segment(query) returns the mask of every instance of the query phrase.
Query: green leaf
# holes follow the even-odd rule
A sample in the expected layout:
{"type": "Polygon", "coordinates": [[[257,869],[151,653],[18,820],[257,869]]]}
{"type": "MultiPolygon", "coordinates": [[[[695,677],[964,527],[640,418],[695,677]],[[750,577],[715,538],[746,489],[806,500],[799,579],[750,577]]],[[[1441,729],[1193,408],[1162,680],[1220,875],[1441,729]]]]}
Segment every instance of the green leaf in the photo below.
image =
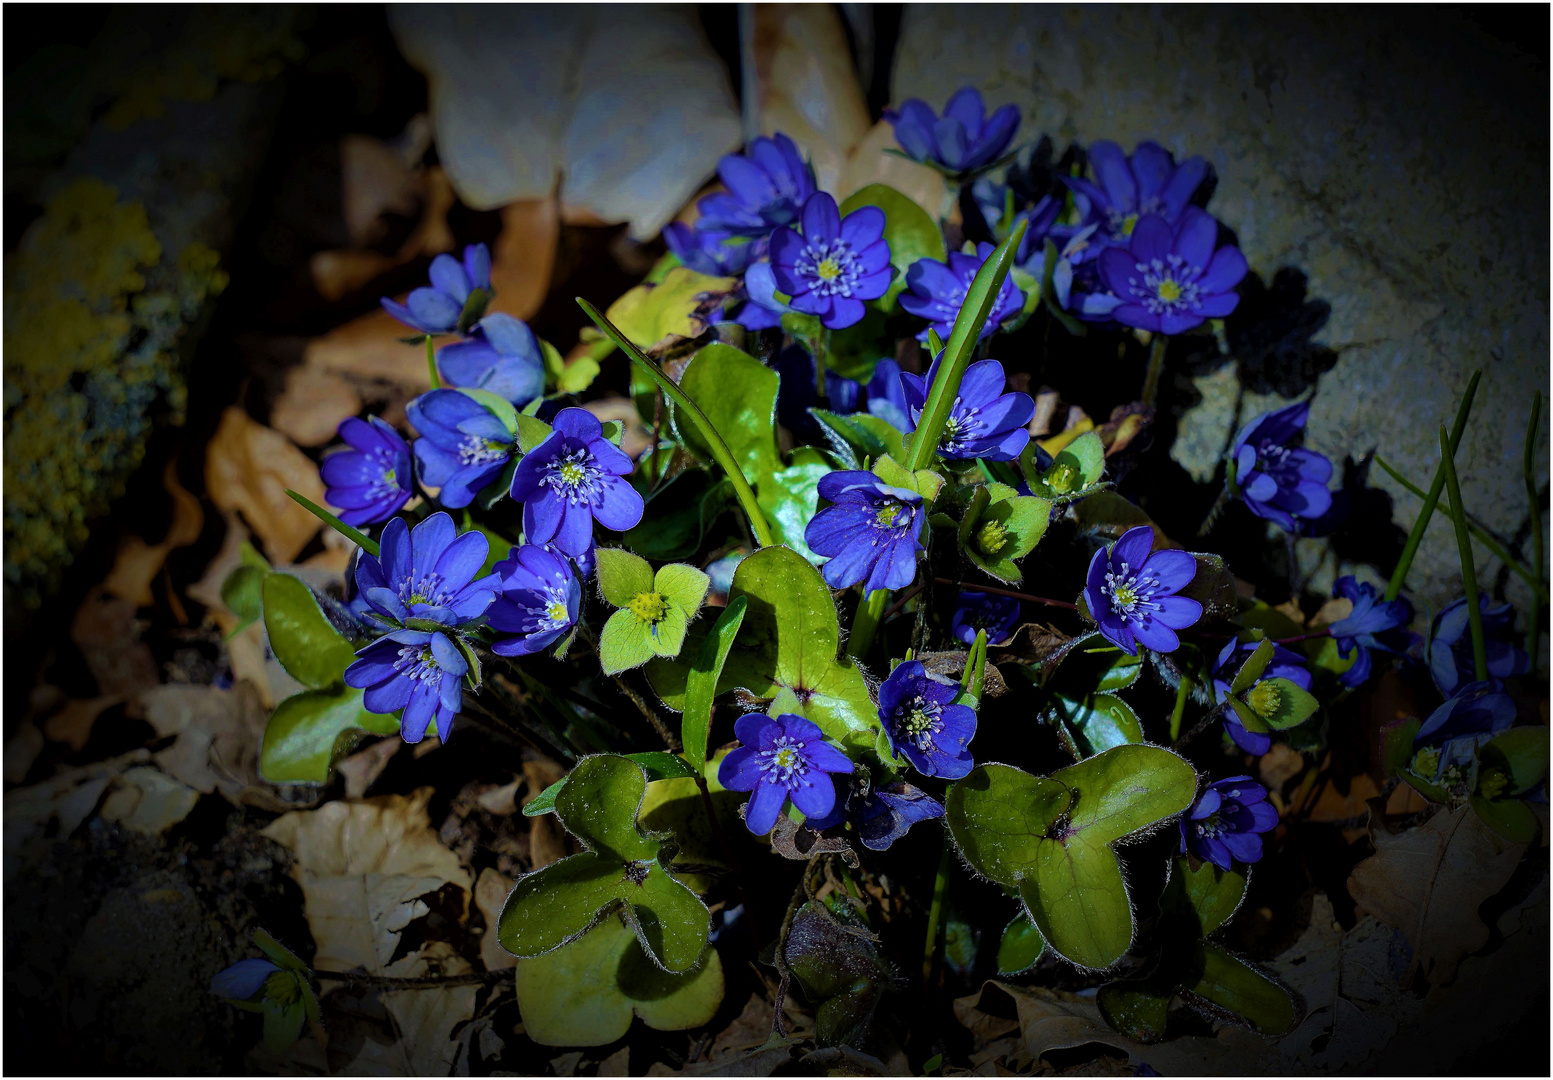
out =
{"type": "Polygon", "coordinates": [[[649,624],[649,638],[653,655],[664,657],[677,657],[682,649],[686,636],[689,620],[683,608],[671,604],[661,619],[649,624]]]}
{"type": "MultiPolygon", "coordinates": [[[[635,762],[643,768],[649,781],[659,781],[696,775],[682,759],[662,751],[647,751],[623,755],[626,759],[635,762]]],[[[523,809],[524,816],[532,817],[554,812],[556,797],[566,784],[568,777],[562,777],[533,798],[523,809]]]]}
{"type": "Polygon", "coordinates": [[[269,570],[244,563],[235,568],[222,584],[220,592],[222,602],[239,620],[230,637],[257,620],[262,615],[262,584],[269,570]]]}
{"type": "MultiPolygon", "coordinates": [[[[690,557],[699,550],[708,529],[716,517],[728,504],[733,489],[728,480],[714,477],[707,469],[691,468],[680,473],[654,493],[643,492],[646,502],[642,521],[621,536],[625,547],[651,560],[665,561],[690,557]]],[[[639,474],[650,470],[638,469],[639,474]]]]}
{"type": "Polygon", "coordinates": [[[305,1021],[305,1010],[299,998],[283,1005],[275,1002],[267,1001],[264,1007],[263,1039],[266,1047],[271,1053],[280,1054],[298,1040],[305,1021]]]}
{"type": "Polygon", "coordinates": [[[889,244],[892,265],[899,271],[885,294],[878,302],[882,309],[893,310],[899,293],[905,288],[905,274],[917,260],[927,258],[943,263],[947,261],[947,254],[941,229],[933,218],[913,200],[891,187],[881,184],[870,184],[849,195],[838,208],[843,217],[863,206],[876,206],[885,213],[884,238],[889,244]]]}
{"type": "Polygon", "coordinates": [[[1127,688],[1137,682],[1143,668],[1143,655],[1129,655],[1112,646],[1096,631],[1073,640],[1045,675],[1046,683],[1068,698],[1082,698],[1094,692],[1108,693],[1127,688]]]}
{"type": "Polygon", "coordinates": [[[719,953],[709,945],[699,966],[681,975],[664,972],[649,961],[632,930],[616,918],[607,918],[580,938],[552,952],[517,963],[516,989],[525,1035],[545,1046],[599,1046],[614,1042],[628,1033],[633,1017],[640,1017],[649,1027],[667,1031],[683,1030],[709,1023],[721,1003],[724,991],[724,978],[719,953]]]}
{"type": "Polygon", "coordinates": [[[968,507],[960,523],[958,536],[961,549],[978,567],[991,576],[1006,583],[1017,583],[1023,578],[1016,561],[1028,555],[1043,537],[1050,520],[1052,504],[1049,499],[1019,495],[1015,489],[1000,483],[990,483],[973,489],[968,507]]]}
{"type": "Polygon", "coordinates": [[[516,421],[516,431],[517,445],[523,454],[530,453],[545,441],[553,432],[553,427],[531,415],[518,414],[516,421]]]}
{"type": "Polygon", "coordinates": [[[696,337],[708,324],[702,313],[710,310],[719,295],[725,295],[737,287],[737,279],[713,277],[697,273],[681,266],[670,269],[658,285],[638,285],[618,298],[606,311],[607,319],[631,342],[644,351],[671,335],[682,337],[696,337]]]}
{"type": "MultiPolygon", "coordinates": [[[[878,954],[875,937],[851,918],[843,920],[818,901],[809,900],[798,910],[786,941],[785,960],[807,997],[816,1004],[816,1041],[825,1046],[856,1042],[864,1033],[872,1013],[885,988],[893,981],[887,964],[878,954]]],[[[839,915],[849,914],[844,907],[839,915]]]]}
{"type": "Polygon", "coordinates": [[[1486,743],[1479,751],[1479,759],[1483,767],[1496,769],[1506,776],[1507,782],[1504,794],[1511,796],[1521,795],[1535,787],[1547,777],[1549,770],[1549,729],[1544,725],[1537,724],[1506,730],[1486,743]]]}
{"type": "Polygon", "coordinates": [[[1512,843],[1529,843],[1537,838],[1540,826],[1537,816],[1525,802],[1515,798],[1489,799],[1475,793],[1470,799],[1471,805],[1482,821],[1502,837],[1512,843]]]}
{"type": "Polygon", "coordinates": [[[997,969],[999,974],[1005,976],[1017,975],[1032,968],[1045,952],[1047,944],[1023,907],[1003,930],[997,954],[997,969]]]}
{"type": "Polygon", "coordinates": [[[1264,639],[1246,660],[1237,673],[1231,685],[1230,693],[1239,694],[1249,688],[1260,678],[1272,659],[1275,647],[1273,641],[1264,639]]]}
{"type": "Polygon", "coordinates": [[[1105,468],[1105,454],[1104,445],[1097,432],[1089,431],[1079,435],[1056,454],[1052,464],[1044,472],[1034,473],[1034,441],[1019,459],[1020,467],[1030,485],[1031,491],[1060,503],[1084,497],[1101,478],[1105,468]]]}
{"type": "MultiPolygon", "coordinates": [[[[764,478],[780,470],[775,433],[775,411],[779,380],[777,373],[743,351],[723,343],[715,343],[698,350],[680,378],[680,388],[697,403],[728,446],[745,477],[759,490],[764,478]]],[[[712,460],[711,450],[691,424],[676,423],[684,443],[703,460],[712,460]]]]}
{"type": "Polygon", "coordinates": [[[900,432],[882,418],[866,413],[860,413],[844,416],[811,407],[810,412],[829,431],[827,438],[843,458],[850,456],[849,467],[863,469],[865,461],[871,463],[886,455],[898,461],[903,453],[903,438],[900,432]]]}
{"type": "Polygon", "coordinates": [[[724,608],[687,672],[684,711],[681,727],[681,736],[686,756],[695,768],[700,769],[705,763],[707,741],[717,684],[731,648],[741,627],[748,604],[748,598],[742,596],[735,599],[724,608]]]}
{"type": "Polygon", "coordinates": [[[1211,934],[1231,918],[1241,903],[1248,885],[1247,871],[1243,868],[1226,871],[1203,861],[1194,872],[1189,860],[1178,856],[1173,862],[1169,881],[1161,904],[1173,914],[1184,919],[1191,933],[1200,938],[1211,934]]]}
{"type": "Polygon", "coordinates": [[[806,527],[817,511],[818,505],[817,485],[833,469],[821,451],[813,447],[803,446],[794,449],[789,456],[789,464],[782,470],[761,479],[757,500],[771,527],[775,541],[790,547],[811,562],[819,558],[808,546],[804,538],[806,527]]]}
{"type": "Polygon", "coordinates": [[[490,391],[478,388],[458,387],[458,391],[474,400],[497,418],[511,435],[518,432],[518,412],[510,401],[490,391]]]}
{"type": "Polygon", "coordinates": [[[1144,743],[1141,724],[1132,708],[1120,698],[1110,694],[1090,695],[1078,700],[1059,694],[1054,697],[1054,704],[1077,739],[1081,751],[1088,757],[1116,746],[1144,743]]]}
{"type": "Polygon", "coordinates": [[[284,669],[305,686],[316,688],[330,687],[340,681],[346,668],[356,659],[351,645],[336,629],[321,609],[311,589],[299,579],[286,574],[272,573],[262,582],[263,614],[271,648],[284,669]]]}
{"type": "Polygon", "coordinates": [[[1195,983],[1187,987],[1191,993],[1215,1005],[1245,1018],[1258,1033],[1267,1036],[1281,1035],[1293,1027],[1295,1019],[1293,1000],[1284,988],[1215,945],[1204,942],[1200,947],[1200,975],[1195,983]]]}
{"type": "Polygon", "coordinates": [[[260,773],[269,782],[323,783],[327,781],[332,764],[348,754],[361,734],[390,735],[399,733],[399,720],[394,716],[373,713],[364,707],[362,689],[339,687],[329,689],[304,691],[282,701],[268,720],[261,744],[260,773]]]}
{"type": "Polygon", "coordinates": [[[556,812],[565,828],[579,838],[586,850],[545,867],[521,879],[507,899],[497,926],[501,946],[522,959],[543,955],[579,937],[611,911],[619,910],[654,963],[671,972],[687,972],[699,963],[706,947],[710,916],[703,902],[659,863],[658,850],[666,836],[641,834],[636,823],[648,781],[641,765],[617,755],[599,755],[581,760],[555,798],[556,812]]]}
{"type": "Polygon", "coordinates": [[[597,577],[601,592],[607,602],[617,608],[626,608],[638,594],[655,592],[653,571],[646,560],[623,549],[609,548],[599,548],[596,553],[597,559],[597,577]]]}
{"type": "Polygon", "coordinates": [[[689,565],[675,563],[663,566],[657,571],[654,581],[655,590],[677,608],[682,609],[688,619],[694,619],[701,607],[710,584],[710,579],[707,574],[689,565]]]}
{"type": "Polygon", "coordinates": [[[1385,777],[1390,778],[1402,776],[1413,759],[1414,753],[1414,741],[1422,722],[1417,717],[1410,717],[1382,725],[1380,732],[1382,767],[1385,777]]]}
{"type": "Polygon", "coordinates": [[[253,932],[253,942],[267,958],[285,970],[301,972],[309,970],[305,964],[292,952],[261,928],[255,928],[253,932]]]}
{"type": "Polygon", "coordinates": [[[548,342],[540,339],[539,343],[543,358],[548,384],[554,392],[561,394],[579,394],[590,386],[600,372],[599,360],[585,353],[568,364],[557,349],[548,342]]]}
{"type": "Polygon", "coordinates": [[[1142,1043],[1157,1042],[1165,1037],[1168,1006],[1174,992],[1173,980],[1159,980],[1114,982],[1101,987],[1096,996],[1096,1004],[1104,1021],[1120,1034],[1142,1043]]]}
{"type": "Polygon", "coordinates": [[[622,608],[610,616],[603,629],[599,645],[599,658],[605,674],[614,674],[642,666],[655,656],[655,624],[645,621],[627,608],[622,608]]]}
{"type": "Polygon", "coordinates": [[[1260,715],[1247,704],[1236,697],[1227,697],[1226,702],[1232,708],[1241,724],[1246,730],[1255,733],[1265,733],[1270,730],[1267,724],[1260,715]]]}
{"type": "MultiPolygon", "coordinates": [[[[1317,711],[1319,703],[1309,692],[1286,678],[1265,679],[1240,696],[1272,730],[1285,730],[1301,724],[1317,711]]],[[[1237,714],[1243,717],[1243,713],[1237,708],[1237,714]]]]}
{"type": "Polygon", "coordinates": [[[1103,968],[1117,961],[1132,943],[1132,911],[1119,863],[1110,845],[1128,835],[1187,809],[1196,793],[1196,775],[1190,764],[1159,746],[1118,746],[1042,779],[1005,765],[980,765],[953,787],[946,798],[946,819],[955,842],[971,865],[994,881],[1018,889],[1035,924],[1054,951],[1079,967],[1103,968]]]}
{"type": "MultiPolygon", "coordinates": [[[[730,592],[730,605],[740,597],[747,597],[748,609],[717,685],[717,695],[741,687],[756,699],[771,700],[784,689],[792,689],[805,704],[805,716],[843,746],[854,751],[871,751],[882,728],[862,673],[849,659],[839,657],[839,629],[830,591],[819,572],[798,553],[786,547],[767,547],[754,552],[737,566],[730,592]]],[[[650,664],[646,673],[655,690],[670,708],[683,711],[688,662],[650,664]]]]}

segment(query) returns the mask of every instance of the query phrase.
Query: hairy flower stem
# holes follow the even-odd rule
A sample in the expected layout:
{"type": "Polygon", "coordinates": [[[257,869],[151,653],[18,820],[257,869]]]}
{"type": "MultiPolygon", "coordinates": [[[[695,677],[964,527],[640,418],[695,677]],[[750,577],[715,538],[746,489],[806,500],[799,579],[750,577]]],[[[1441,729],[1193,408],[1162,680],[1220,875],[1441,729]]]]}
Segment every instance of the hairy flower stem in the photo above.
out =
{"type": "MultiPolygon", "coordinates": [[[[1544,537],[1535,476],[1535,440],[1540,418],[1541,395],[1539,390],[1534,397],[1523,450],[1523,476],[1527,493],[1533,543],[1535,573],[1539,581],[1544,580],[1546,574],[1544,537]]],[[[1538,663],[1538,648],[1541,625],[1540,597],[1534,589],[1526,624],[1527,650],[1534,674],[1538,663]]]]}
{"type": "Polygon", "coordinates": [[[1184,735],[1173,740],[1170,749],[1178,752],[1210,727],[1222,714],[1227,703],[1227,698],[1226,702],[1222,702],[1211,709],[1184,735]]]}
{"type": "Polygon", "coordinates": [[[1153,337],[1151,344],[1147,370],[1140,401],[1145,405],[1152,408],[1155,404],[1163,368],[1168,336],[1157,332],[1153,337]]]}
{"type": "Polygon", "coordinates": [[[1183,671],[1177,689],[1169,727],[1170,738],[1173,743],[1180,738],[1180,731],[1183,719],[1185,705],[1191,690],[1195,684],[1190,675],[1183,671]]]}
{"type": "Polygon", "coordinates": [[[854,659],[861,659],[871,647],[878,627],[889,599],[889,590],[881,589],[868,593],[855,612],[852,626],[847,643],[847,655],[854,659]]]}
{"type": "Polygon", "coordinates": [[[425,338],[426,346],[428,370],[431,390],[441,389],[439,374],[437,369],[434,344],[432,336],[428,334],[425,338]]]}
{"type": "Polygon", "coordinates": [[[1487,680],[1486,648],[1480,606],[1480,597],[1473,554],[1457,475],[1453,459],[1453,451],[1447,431],[1442,424],[1439,433],[1440,445],[1458,547],[1474,662],[1475,680],[1481,682],[1487,680]]]}
{"type": "MultiPolygon", "coordinates": [[[[1442,460],[1416,519],[1383,597],[1387,601],[1395,600],[1399,595],[1422,538],[1445,484],[1445,464],[1442,460]]],[[[1458,409],[1449,438],[1448,454],[1453,456],[1465,428],[1475,394],[1482,374],[1481,369],[1476,369],[1471,377],[1458,409]]]]}
{"type": "Polygon", "coordinates": [[[931,990],[935,983],[940,962],[942,939],[941,929],[943,906],[947,890],[947,884],[950,867],[950,846],[947,830],[941,830],[941,848],[930,906],[924,947],[923,974],[925,988],[931,990]]]}
{"type": "Polygon", "coordinates": [[[881,623],[886,622],[896,614],[912,599],[924,590],[925,585],[919,584],[906,591],[885,611],[880,620],[881,623]]]}

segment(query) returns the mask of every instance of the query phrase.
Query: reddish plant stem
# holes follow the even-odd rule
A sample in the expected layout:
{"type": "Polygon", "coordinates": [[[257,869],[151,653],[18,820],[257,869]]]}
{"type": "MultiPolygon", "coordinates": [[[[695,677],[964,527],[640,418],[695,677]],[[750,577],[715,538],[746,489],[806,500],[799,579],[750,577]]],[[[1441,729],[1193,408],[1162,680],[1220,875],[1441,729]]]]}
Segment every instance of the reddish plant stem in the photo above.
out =
{"type": "Polygon", "coordinates": [[[988,585],[967,583],[943,577],[936,577],[935,582],[956,586],[967,590],[991,593],[1010,597],[1042,605],[1077,611],[1076,604],[1005,589],[988,585]]]}
{"type": "Polygon", "coordinates": [[[902,609],[907,602],[917,595],[925,588],[925,584],[917,586],[903,594],[880,618],[880,623],[887,621],[895,614],[902,609]]]}

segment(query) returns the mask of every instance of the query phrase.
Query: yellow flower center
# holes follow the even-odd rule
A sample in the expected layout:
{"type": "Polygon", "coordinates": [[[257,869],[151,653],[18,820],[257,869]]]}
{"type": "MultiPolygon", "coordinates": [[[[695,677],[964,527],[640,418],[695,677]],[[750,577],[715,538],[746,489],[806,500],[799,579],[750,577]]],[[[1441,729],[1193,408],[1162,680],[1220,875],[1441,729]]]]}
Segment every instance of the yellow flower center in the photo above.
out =
{"type": "Polygon", "coordinates": [[[1274,714],[1279,708],[1281,701],[1281,693],[1279,687],[1270,681],[1263,681],[1254,686],[1246,695],[1245,701],[1258,715],[1267,716],[1274,714]]]}
{"type": "Polygon", "coordinates": [[[551,602],[546,609],[546,614],[548,619],[555,622],[564,622],[568,620],[569,616],[569,612],[566,604],[561,601],[557,600],[551,602]]]}
{"type": "Polygon", "coordinates": [[[1166,278],[1159,283],[1157,290],[1157,294],[1160,300],[1170,302],[1178,300],[1182,294],[1182,288],[1178,282],[1170,278],[1166,278]]]}
{"type": "Polygon", "coordinates": [[[1121,227],[1122,235],[1130,237],[1133,232],[1139,217],[1138,213],[1133,213],[1124,217],[1121,227]]]}
{"type": "Polygon", "coordinates": [[[779,768],[787,768],[795,764],[796,754],[794,750],[790,748],[782,748],[776,752],[774,759],[775,766],[779,768]]]}
{"type": "Polygon", "coordinates": [[[826,258],[818,263],[816,270],[817,275],[824,281],[833,281],[841,275],[841,269],[837,261],[833,258],[826,258]]]}
{"type": "Polygon", "coordinates": [[[1439,766],[1439,754],[1437,750],[1427,747],[1418,751],[1411,765],[1412,772],[1422,777],[1433,778],[1438,770],[1439,766]]]}
{"type": "Polygon", "coordinates": [[[1047,476],[1046,483],[1049,489],[1057,493],[1066,494],[1076,489],[1079,478],[1078,470],[1065,461],[1056,465],[1047,476]]]}
{"type": "Polygon", "coordinates": [[[1114,606],[1124,609],[1130,609],[1138,599],[1138,594],[1133,588],[1125,584],[1114,586],[1112,593],[1114,606]]]}
{"type": "Polygon", "coordinates": [[[1496,770],[1485,770],[1481,773],[1478,788],[1479,794],[1488,799],[1494,799],[1503,794],[1509,784],[1506,775],[1496,770]]]}
{"type": "Polygon", "coordinates": [[[893,527],[899,514],[900,508],[899,504],[891,503],[879,508],[876,512],[876,523],[884,527],[893,527]]]}
{"type": "Polygon", "coordinates": [[[658,592],[640,592],[633,597],[628,606],[630,611],[645,622],[656,623],[664,618],[668,609],[668,604],[665,598],[658,592]]]}
{"type": "Polygon", "coordinates": [[[994,520],[988,520],[981,525],[976,534],[976,542],[979,549],[983,554],[989,557],[994,557],[1000,553],[1006,545],[1009,538],[1007,529],[1001,522],[994,520]]]}
{"type": "Polygon", "coordinates": [[[586,470],[578,462],[566,461],[560,465],[558,471],[561,479],[567,486],[575,486],[581,484],[586,477],[586,470]]]}

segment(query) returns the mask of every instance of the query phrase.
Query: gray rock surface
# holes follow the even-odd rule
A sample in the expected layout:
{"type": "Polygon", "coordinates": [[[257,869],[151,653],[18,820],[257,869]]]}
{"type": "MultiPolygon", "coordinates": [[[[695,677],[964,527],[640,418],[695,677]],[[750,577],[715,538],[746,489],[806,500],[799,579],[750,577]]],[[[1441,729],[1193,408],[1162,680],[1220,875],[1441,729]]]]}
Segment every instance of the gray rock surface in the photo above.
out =
{"type": "MultiPolygon", "coordinates": [[[[1307,444],[1338,459],[1375,448],[1414,482],[1426,486],[1438,462],[1437,425],[1448,422],[1473,368],[1483,366],[1484,379],[1458,461],[1468,509],[1529,555],[1529,513],[1521,473],[1521,446],[1534,391],[1548,388],[1548,86],[1546,69],[1452,12],[1342,7],[1079,7],[992,5],[906,8],[893,78],[893,100],[918,95],[938,107],[962,84],[981,87],[991,108],[1012,100],[1023,109],[1025,138],[1048,132],[1058,143],[1113,138],[1127,148],[1150,137],[1180,156],[1202,154],[1215,164],[1220,182],[1209,208],[1236,233],[1253,270],[1269,282],[1279,268],[1293,266],[1309,275],[1309,295],[1331,303],[1331,317],[1315,339],[1339,354],[1315,395],[1307,444]]],[[[1173,456],[1197,476],[1209,471],[1233,430],[1238,390],[1228,368],[1196,381],[1204,401],[1184,416],[1173,456]]],[[[1437,514],[1408,579],[1416,598],[1438,607],[1461,593],[1456,547],[1447,518],[1437,514]]],[[[1479,579],[1524,608],[1529,591],[1478,546],[1479,579]]],[[[1418,502],[1375,468],[1371,482],[1393,493],[1399,525],[1409,527],[1418,502]]],[[[1549,442],[1544,419],[1537,452],[1538,489],[1546,492],[1549,442]]],[[[1246,418],[1282,399],[1249,395],[1240,407],[1246,418]]],[[[1333,568],[1327,558],[1311,584],[1330,584],[1333,568]]]]}

